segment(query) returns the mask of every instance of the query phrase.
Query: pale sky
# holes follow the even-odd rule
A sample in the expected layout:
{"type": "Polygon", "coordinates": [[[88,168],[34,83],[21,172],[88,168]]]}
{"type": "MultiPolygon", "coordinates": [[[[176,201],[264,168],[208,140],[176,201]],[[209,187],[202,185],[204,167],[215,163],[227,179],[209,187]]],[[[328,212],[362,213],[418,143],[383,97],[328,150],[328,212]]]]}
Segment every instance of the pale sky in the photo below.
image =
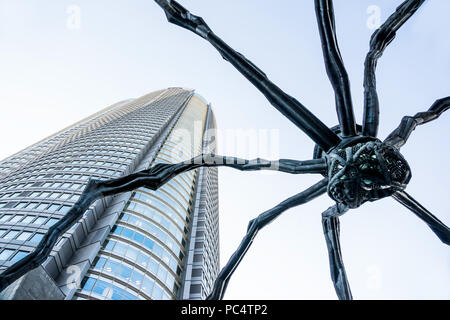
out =
{"type": "MultiPolygon", "coordinates": [[[[229,156],[310,159],[314,145],[310,139],[274,109],[254,87],[249,83],[204,40],[188,31],[168,23],[161,9],[152,0],[71,0],[0,0],[0,158],[4,158],[49,135],[113,103],[171,86],[193,88],[212,104],[223,139],[218,151],[229,156]],[[259,134],[257,150],[239,149],[229,142],[238,131],[259,134]],[[264,132],[270,132],[269,154],[264,148],[264,132]]],[[[326,76],[312,1],[275,0],[179,0],[185,7],[204,18],[214,32],[234,48],[248,57],[285,91],[294,96],[330,127],[337,124],[333,92],[326,76]]],[[[387,198],[351,211],[341,218],[342,251],[354,299],[450,299],[450,251],[423,222],[392,199],[387,198]]],[[[258,234],[253,245],[230,281],[225,299],[336,299],[329,272],[328,255],[321,225],[321,213],[334,203],[325,195],[310,203],[288,211],[258,234]]],[[[426,1],[413,18],[402,28],[379,62],[377,75],[381,109],[380,137],[384,139],[399,123],[403,116],[427,110],[436,99],[450,95],[450,42],[448,38],[450,2],[446,0],[426,1]]],[[[249,220],[319,180],[316,175],[293,176],[282,173],[246,173],[229,169],[219,169],[221,262],[223,266],[243,237],[249,220]]],[[[450,115],[444,114],[441,118],[416,130],[402,151],[413,170],[413,178],[406,190],[446,224],[450,225],[448,146],[450,115]]],[[[363,63],[378,12],[383,22],[402,1],[395,0],[335,0],[337,32],[341,51],[350,77],[355,111],[358,121],[362,116],[362,95],[363,63]]]]}

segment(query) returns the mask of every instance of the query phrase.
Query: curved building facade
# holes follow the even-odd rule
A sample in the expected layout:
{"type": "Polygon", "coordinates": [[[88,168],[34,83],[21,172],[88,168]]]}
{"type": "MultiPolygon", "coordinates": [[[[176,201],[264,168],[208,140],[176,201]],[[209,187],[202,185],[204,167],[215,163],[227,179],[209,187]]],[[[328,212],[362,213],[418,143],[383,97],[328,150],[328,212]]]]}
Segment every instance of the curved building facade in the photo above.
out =
{"type": "MultiPolygon", "coordinates": [[[[145,188],[99,200],[90,208],[79,222],[62,237],[41,269],[31,272],[12,285],[2,294],[4,299],[18,299],[23,297],[31,299],[48,298],[31,295],[30,285],[42,282],[34,291],[48,287],[56,298],[73,299],[204,299],[211,288],[219,267],[217,181],[217,168],[201,168],[177,176],[155,192],[145,188]]],[[[48,228],[62,217],[78,198],[89,177],[107,179],[146,169],[157,163],[177,163],[204,152],[215,152],[208,139],[215,128],[214,115],[205,100],[191,90],[171,88],[152,93],[141,98],[116,104],[0,162],[0,172],[3,182],[0,187],[0,266],[7,267],[30,252],[48,228]]]]}

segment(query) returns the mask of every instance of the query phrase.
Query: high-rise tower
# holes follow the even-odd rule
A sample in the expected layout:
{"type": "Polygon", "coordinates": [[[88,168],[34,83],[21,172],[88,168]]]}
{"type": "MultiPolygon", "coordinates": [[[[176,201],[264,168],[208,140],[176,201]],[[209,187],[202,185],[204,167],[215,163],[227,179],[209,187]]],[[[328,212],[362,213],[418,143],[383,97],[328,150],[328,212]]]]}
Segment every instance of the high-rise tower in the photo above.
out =
{"type": "MultiPolygon", "coordinates": [[[[0,296],[4,299],[204,299],[210,290],[219,268],[217,168],[200,168],[178,176],[156,191],[144,188],[96,201],[78,222],[60,238],[49,257],[41,267],[29,273],[8,287],[0,296]]],[[[177,163],[202,153],[214,152],[214,141],[215,120],[210,106],[190,89],[172,88],[152,93],[135,100],[119,102],[51,136],[0,162],[0,272],[31,252],[48,228],[61,218],[79,197],[89,178],[109,179],[146,169],[157,163],[177,163]]]]}

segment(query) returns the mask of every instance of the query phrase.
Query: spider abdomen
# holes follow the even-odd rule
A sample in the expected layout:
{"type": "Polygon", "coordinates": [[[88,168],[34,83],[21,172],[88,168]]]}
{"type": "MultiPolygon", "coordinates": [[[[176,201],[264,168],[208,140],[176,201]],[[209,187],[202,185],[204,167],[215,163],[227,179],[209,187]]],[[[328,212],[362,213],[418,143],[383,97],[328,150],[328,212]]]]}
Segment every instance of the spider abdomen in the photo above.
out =
{"type": "Polygon", "coordinates": [[[393,147],[376,140],[377,141],[361,142],[342,148],[338,148],[325,155],[328,165],[328,175],[329,179],[328,190],[329,196],[336,201],[355,209],[367,201],[374,201],[391,195],[398,191],[404,190],[411,178],[411,171],[407,162],[397,149],[393,147]]]}

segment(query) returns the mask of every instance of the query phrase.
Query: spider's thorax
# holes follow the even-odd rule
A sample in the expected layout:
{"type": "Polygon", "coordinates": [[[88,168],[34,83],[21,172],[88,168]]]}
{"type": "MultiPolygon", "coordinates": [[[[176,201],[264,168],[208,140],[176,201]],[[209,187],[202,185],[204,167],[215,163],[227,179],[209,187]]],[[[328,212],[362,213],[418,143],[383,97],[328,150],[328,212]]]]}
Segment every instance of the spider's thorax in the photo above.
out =
{"type": "Polygon", "coordinates": [[[337,148],[325,156],[328,164],[328,174],[329,180],[328,189],[328,193],[330,197],[339,203],[346,205],[351,208],[356,208],[368,201],[374,201],[392,195],[397,191],[404,190],[411,178],[411,173],[409,165],[397,149],[385,144],[378,140],[375,141],[361,142],[342,148],[337,148]]]}

